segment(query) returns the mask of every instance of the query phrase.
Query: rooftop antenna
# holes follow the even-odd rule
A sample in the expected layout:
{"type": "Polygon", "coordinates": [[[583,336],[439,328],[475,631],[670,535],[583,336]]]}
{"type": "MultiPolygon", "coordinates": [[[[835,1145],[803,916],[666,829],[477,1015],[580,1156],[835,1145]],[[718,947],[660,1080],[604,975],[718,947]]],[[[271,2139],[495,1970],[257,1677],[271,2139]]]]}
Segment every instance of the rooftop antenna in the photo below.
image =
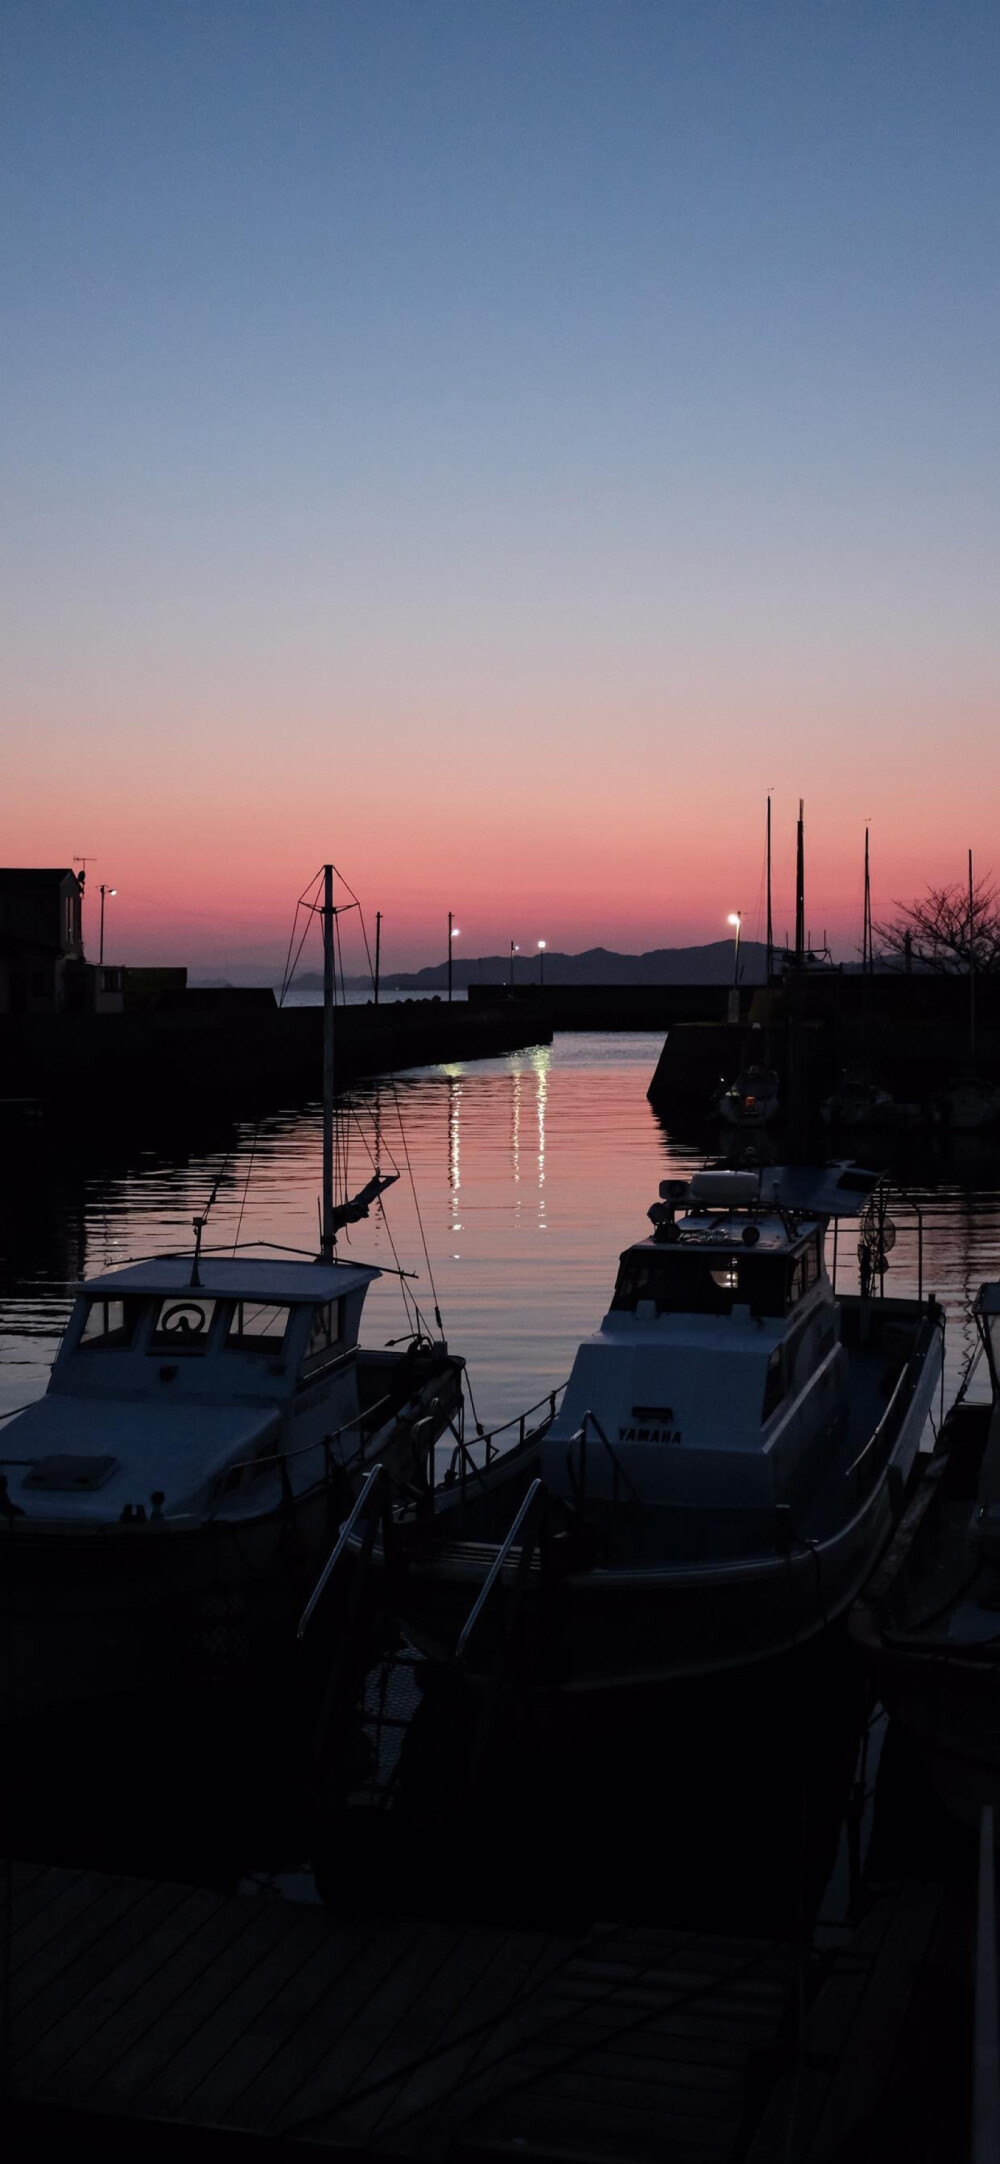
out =
{"type": "Polygon", "coordinates": [[[804,966],[805,952],[804,851],[804,801],[800,798],[797,829],[795,954],[795,968],[800,969],[804,966]]]}

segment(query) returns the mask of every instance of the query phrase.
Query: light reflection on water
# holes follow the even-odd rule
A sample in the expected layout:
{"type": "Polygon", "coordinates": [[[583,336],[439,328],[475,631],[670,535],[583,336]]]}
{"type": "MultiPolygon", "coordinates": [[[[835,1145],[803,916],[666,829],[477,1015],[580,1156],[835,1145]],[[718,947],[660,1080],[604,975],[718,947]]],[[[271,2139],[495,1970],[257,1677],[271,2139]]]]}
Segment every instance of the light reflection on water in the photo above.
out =
{"type": "MultiPolygon", "coordinates": [[[[480,1417],[492,1424],[515,1414],[566,1378],[579,1337],[596,1327],[608,1303],[619,1249],[647,1230],[645,1214],[662,1177],[686,1173],[703,1159],[702,1148],[669,1138],[644,1095],[660,1049],[659,1035],[575,1035],[501,1059],[415,1071],[352,1096],[350,1117],[341,1122],[341,1168],[352,1191],[364,1184],[374,1166],[401,1173],[381,1212],[341,1237],[341,1254],[418,1271],[412,1290],[431,1325],[437,1300],[450,1343],[467,1358],[480,1417]]],[[[14,1406],[41,1392],[66,1313],[72,1280],[132,1257],[190,1244],[191,1222],[220,1178],[205,1244],[226,1249],[236,1240],[272,1240],[315,1251],[320,1164],[320,1118],[314,1106],[190,1143],[116,1157],[106,1148],[90,1156],[69,1141],[6,1138],[0,1203],[0,1407],[14,1406]]],[[[937,1160],[909,1172],[924,1209],[924,1288],[936,1292],[949,1311],[949,1382],[956,1380],[969,1338],[967,1302],[985,1277],[1000,1275],[1000,1162],[974,1146],[962,1162],[937,1160]]],[[[365,1335],[375,1345],[406,1331],[407,1315],[399,1279],[388,1273],[368,1294],[365,1335]]],[[[901,1210],[886,1291],[916,1290],[916,1220],[901,1210]]],[[[853,1272],[856,1235],[845,1229],[839,1255],[853,1272]]]]}

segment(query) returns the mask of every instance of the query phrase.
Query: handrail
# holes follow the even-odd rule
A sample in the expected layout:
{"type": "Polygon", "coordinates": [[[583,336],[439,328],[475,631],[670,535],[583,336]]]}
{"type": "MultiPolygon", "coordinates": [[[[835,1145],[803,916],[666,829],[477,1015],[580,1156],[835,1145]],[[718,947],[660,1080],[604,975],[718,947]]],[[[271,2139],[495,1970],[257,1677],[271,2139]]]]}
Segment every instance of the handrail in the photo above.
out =
{"type": "Polygon", "coordinates": [[[379,1461],[371,1469],[349,1515],[341,1527],[335,1544],[300,1619],[297,1631],[297,1642],[301,1645],[310,1623],[321,1601],[332,1576],[360,1521],[366,1514],[370,1499],[384,1479],[384,1465],[379,1461]]]}
{"type": "Polygon", "coordinates": [[[456,1657],[460,1660],[467,1648],[469,1640],[501,1574],[520,1533],[540,1494],[545,1492],[541,1478],[537,1476],[532,1480],[463,1628],[456,1645],[456,1657]]]}
{"type": "Polygon", "coordinates": [[[480,1431],[474,1440],[485,1444],[487,1453],[486,1464],[489,1465],[492,1446],[497,1436],[516,1426],[521,1430],[519,1440],[523,1441],[525,1437],[525,1423],[545,1405],[549,1406],[551,1419],[555,1417],[556,1399],[564,1392],[568,1385],[568,1379],[518,1414],[511,1417],[508,1421],[485,1433],[480,1431]]]}
{"type": "Polygon", "coordinates": [[[636,1488],[604,1430],[591,1409],[584,1412],[581,1426],[570,1439],[567,1454],[567,1462],[571,1484],[575,1487],[572,1471],[572,1453],[574,1444],[580,1444],[580,1485],[576,1508],[582,1513],[586,1500],[586,1468],[588,1423],[593,1427],[613,1467],[612,1503],[617,1503],[619,1479],[624,1482],[635,1502],[642,1506],[644,1498],[636,1488]]]}

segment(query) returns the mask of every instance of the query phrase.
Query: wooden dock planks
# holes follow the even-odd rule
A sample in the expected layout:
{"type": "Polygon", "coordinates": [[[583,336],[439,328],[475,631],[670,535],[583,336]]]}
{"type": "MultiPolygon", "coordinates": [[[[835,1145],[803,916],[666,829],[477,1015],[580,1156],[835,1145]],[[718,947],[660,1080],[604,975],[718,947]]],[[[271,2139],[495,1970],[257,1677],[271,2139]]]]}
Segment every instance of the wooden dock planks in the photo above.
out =
{"type": "Polygon", "coordinates": [[[676,2158],[680,2164],[727,2164],[744,2122],[748,2074],[760,2052],[775,2051],[794,1989],[794,1961],[789,1948],[687,1932],[604,1928],[574,1936],[392,1919],[341,1923],[321,1908],[82,1872],[14,1865],[8,1874],[9,2014],[4,2082],[19,2107],[74,2108],[188,2130],[239,2131],[291,2143],[409,2158],[505,2149],[584,2160],[676,2158]]]}

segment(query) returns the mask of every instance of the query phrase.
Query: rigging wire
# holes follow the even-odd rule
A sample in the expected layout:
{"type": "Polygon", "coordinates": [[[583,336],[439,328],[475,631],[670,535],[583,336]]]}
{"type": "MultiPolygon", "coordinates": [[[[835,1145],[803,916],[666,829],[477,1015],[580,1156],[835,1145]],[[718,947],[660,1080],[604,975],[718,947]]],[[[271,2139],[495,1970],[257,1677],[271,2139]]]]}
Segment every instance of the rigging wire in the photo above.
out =
{"type": "Polygon", "coordinates": [[[233,1246],[233,1255],[237,1252],[254,1163],[261,1121],[259,1116],[254,1128],[251,1149],[233,1246]]]}
{"type": "Polygon", "coordinates": [[[443,1332],[444,1328],[419,1202],[399,1101],[395,1076],[391,1073],[389,1078],[396,1110],[401,1142],[415,1210],[434,1306],[434,1315],[438,1329],[443,1332]]]}

